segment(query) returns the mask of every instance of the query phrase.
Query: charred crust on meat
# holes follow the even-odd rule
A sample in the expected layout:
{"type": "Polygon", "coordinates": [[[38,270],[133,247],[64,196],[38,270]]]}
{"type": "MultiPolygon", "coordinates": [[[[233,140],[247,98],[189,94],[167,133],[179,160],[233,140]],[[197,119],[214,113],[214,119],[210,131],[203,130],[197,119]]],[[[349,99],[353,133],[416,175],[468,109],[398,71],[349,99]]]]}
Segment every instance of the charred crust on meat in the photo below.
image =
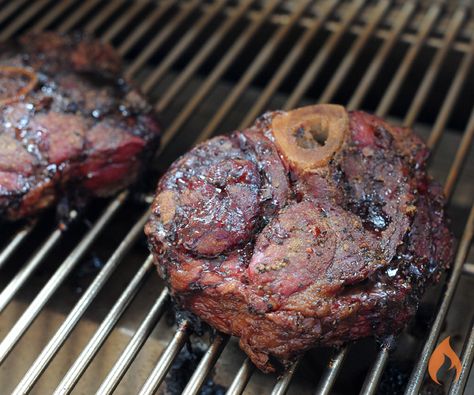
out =
{"type": "Polygon", "coordinates": [[[220,331],[238,336],[241,347],[261,371],[270,372],[282,368],[304,351],[317,345],[336,346],[367,336],[384,339],[402,330],[414,313],[425,288],[438,280],[442,271],[450,265],[453,255],[453,238],[447,226],[441,187],[426,175],[425,164],[429,150],[411,130],[394,127],[379,118],[362,112],[346,110],[341,106],[321,105],[294,110],[264,113],[250,128],[204,142],[177,160],[159,182],[151,216],[145,230],[160,273],[181,307],[189,310],[220,331]]]}

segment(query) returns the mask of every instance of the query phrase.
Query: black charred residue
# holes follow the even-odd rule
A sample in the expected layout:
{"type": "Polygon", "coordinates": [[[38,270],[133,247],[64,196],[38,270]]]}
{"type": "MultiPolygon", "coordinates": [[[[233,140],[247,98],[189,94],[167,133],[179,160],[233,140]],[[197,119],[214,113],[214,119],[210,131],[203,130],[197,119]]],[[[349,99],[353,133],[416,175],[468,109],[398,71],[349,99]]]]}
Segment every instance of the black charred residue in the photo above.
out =
{"type": "Polygon", "coordinates": [[[99,271],[104,267],[105,263],[104,261],[94,254],[90,258],[84,261],[76,268],[71,277],[71,284],[75,292],[80,294],[87,288],[90,283],[96,276],[99,271]]]}
{"type": "MultiPolygon", "coordinates": [[[[170,395],[181,394],[198,365],[200,360],[206,351],[203,347],[196,344],[188,343],[181,351],[177,358],[175,360],[165,380],[165,394],[170,395]]],[[[212,378],[208,378],[202,387],[199,393],[201,395],[224,395],[226,391],[224,387],[214,382],[212,378]]]]}
{"type": "Polygon", "coordinates": [[[378,233],[385,230],[391,222],[391,218],[385,213],[383,209],[384,203],[379,202],[369,197],[369,198],[354,202],[349,202],[349,209],[354,213],[358,215],[362,220],[364,227],[369,230],[378,233]]]}

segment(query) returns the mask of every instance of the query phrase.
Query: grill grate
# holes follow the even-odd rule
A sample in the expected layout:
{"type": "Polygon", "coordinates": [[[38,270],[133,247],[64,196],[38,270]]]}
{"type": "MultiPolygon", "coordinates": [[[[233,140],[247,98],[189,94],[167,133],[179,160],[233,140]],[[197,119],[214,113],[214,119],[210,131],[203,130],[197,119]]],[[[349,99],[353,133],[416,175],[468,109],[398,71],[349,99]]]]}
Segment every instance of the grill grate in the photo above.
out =
{"type": "MultiPolygon", "coordinates": [[[[336,0],[284,2],[280,0],[198,1],[165,0],[160,2],[115,0],[109,2],[65,0],[9,1],[0,1],[0,40],[28,30],[38,31],[49,28],[63,32],[79,28],[115,45],[128,62],[126,75],[142,83],[143,90],[156,99],[155,106],[167,122],[157,165],[160,169],[192,145],[218,132],[219,128],[244,127],[267,108],[291,108],[307,102],[341,101],[351,108],[365,108],[381,116],[393,117],[408,127],[417,124],[433,151],[432,167],[445,181],[444,190],[450,201],[450,211],[457,214],[454,228],[460,240],[455,263],[427,336],[408,383],[406,394],[418,394],[423,384],[429,357],[441,334],[461,277],[470,275],[463,267],[468,258],[474,231],[474,208],[472,200],[472,142],[474,135],[474,106],[472,72],[474,52],[474,21],[469,7],[438,2],[346,1],[336,0]],[[454,157],[440,160],[443,143],[456,141],[454,157]],[[419,73],[414,72],[426,57],[430,61],[419,73]],[[387,59],[398,61],[395,69],[388,64],[387,59]]],[[[78,299],[73,301],[62,324],[46,333],[47,340],[20,381],[11,385],[15,395],[31,391],[42,375],[48,375],[48,367],[85,315],[89,307],[99,299],[123,260],[137,249],[142,262],[70,365],[59,384],[54,380],[50,387],[59,395],[71,392],[99,353],[136,297],[146,292],[145,284],[150,276],[158,289],[151,258],[144,255],[145,247],[137,246],[149,211],[137,203],[135,220],[128,225],[125,237],[115,237],[113,224],[128,215],[131,193],[125,191],[104,206],[87,231],[74,231],[88,214],[71,211],[67,221],[53,227],[49,234],[39,233],[45,217],[20,229],[13,226],[0,235],[0,269],[6,272],[0,295],[1,331],[4,336],[0,343],[0,365],[22,357],[12,353],[70,277],[106,233],[113,233],[114,246],[107,261],[78,299]],[[30,287],[35,273],[41,270],[60,245],[66,251],[64,259],[48,275],[44,284],[28,300],[28,305],[9,326],[5,314],[24,289],[30,287]],[[33,238],[39,242],[38,249],[9,275],[10,264],[33,238]]],[[[98,393],[108,394],[119,388],[120,383],[155,328],[169,309],[169,294],[164,290],[148,300],[145,316],[137,318],[140,324],[110,370],[97,379],[98,393]]],[[[161,357],[149,363],[146,380],[139,384],[140,394],[151,394],[156,391],[191,334],[189,322],[184,321],[170,337],[161,357]]],[[[229,342],[228,336],[217,334],[184,389],[186,395],[197,394],[229,342]]],[[[335,393],[335,386],[353,345],[334,351],[314,391],[318,394],[335,393]]],[[[397,340],[392,344],[381,347],[359,390],[352,387],[349,393],[375,394],[397,340]]],[[[460,379],[448,390],[453,394],[464,393],[474,355],[474,327],[471,322],[467,335],[459,341],[463,370],[460,379]]],[[[253,365],[246,358],[230,384],[227,394],[242,394],[254,372],[253,365]]],[[[295,371],[305,363],[300,359],[275,384],[271,394],[284,394],[291,386],[295,371]]]]}

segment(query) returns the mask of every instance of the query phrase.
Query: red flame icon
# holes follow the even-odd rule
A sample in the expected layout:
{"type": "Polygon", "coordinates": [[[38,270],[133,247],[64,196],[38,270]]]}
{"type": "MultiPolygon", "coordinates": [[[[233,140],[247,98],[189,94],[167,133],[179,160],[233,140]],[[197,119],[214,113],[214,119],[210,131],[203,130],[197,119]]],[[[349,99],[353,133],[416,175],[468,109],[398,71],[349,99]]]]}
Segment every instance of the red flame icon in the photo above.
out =
{"type": "Polygon", "coordinates": [[[455,382],[459,379],[461,372],[462,367],[460,359],[450,345],[450,335],[438,345],[432,354],[429,361],[428,367],[428,371],[430,376],[435,383],[440,384],[437,378],[437,374],[439,370],[445,362],[445,357],[449,358],[451,362],[449,369],[450,370],[454,368],[456,369],[456,373],[455,382]]]}

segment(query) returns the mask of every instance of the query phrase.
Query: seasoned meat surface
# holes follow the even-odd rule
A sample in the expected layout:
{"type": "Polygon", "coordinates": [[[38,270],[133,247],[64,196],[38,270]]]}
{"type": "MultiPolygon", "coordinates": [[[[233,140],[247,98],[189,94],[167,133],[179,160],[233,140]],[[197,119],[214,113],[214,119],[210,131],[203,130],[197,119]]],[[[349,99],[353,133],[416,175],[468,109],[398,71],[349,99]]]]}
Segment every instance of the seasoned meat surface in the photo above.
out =
{"type": "Polygon", "coordinates": [[[421,140],[408,129],[392,126],[381,119],[363,112],[348,112],[343,107],[332,105],[315,105],[287,112],[270,112],[263,115],[248,129],[204,142],[177,160],[159,182],[152,215],[145,229],[161,277],[166,280],[177,303],[219,330],[239,337],[241,347],[261,370],[269,372],[290,361],[303,351],[318,345],[338,345],[367,336],[383,337],[399,332],[414,313],[426,286],[436,281],[451,262],[453,238],[447,227],[444,211],[444,200],[440,186],[427,175],[425,168],[428,150],[421,140]]]}
{"type": "Polygon", "coordinates": [[[158,124],[150,106],[136,89],[121,77],[121,60],[111,46],[80,35],[61,35],[50,32],[28,34],[0,45],[0,219],[13,220],[34,214],[56,202],[62,196],[79,197],[83,200],[92,196],[108,196],[134,182],[157,147],[160,132],[158,124]]]}

